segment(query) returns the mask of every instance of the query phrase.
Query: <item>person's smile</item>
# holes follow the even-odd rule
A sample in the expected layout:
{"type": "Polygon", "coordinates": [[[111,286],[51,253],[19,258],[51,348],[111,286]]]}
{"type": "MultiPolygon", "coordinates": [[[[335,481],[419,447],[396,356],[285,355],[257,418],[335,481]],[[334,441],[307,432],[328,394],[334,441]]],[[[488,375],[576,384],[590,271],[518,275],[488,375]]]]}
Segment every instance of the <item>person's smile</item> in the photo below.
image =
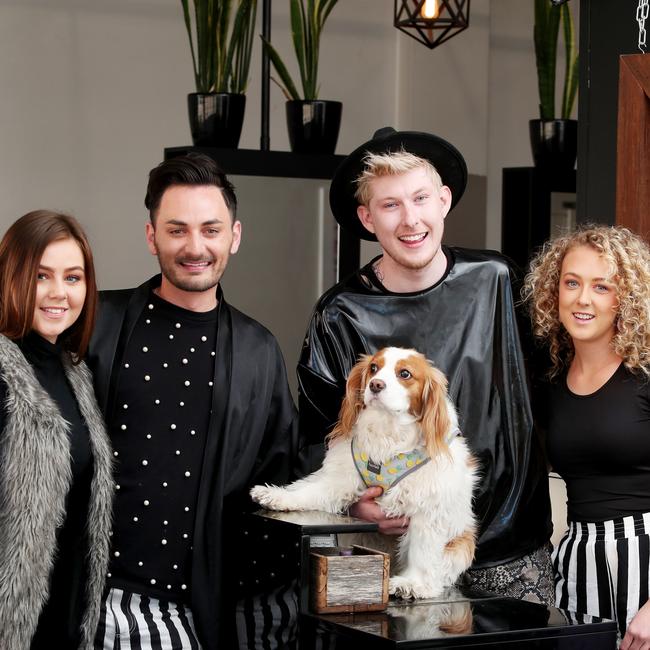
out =
{"type": "Polygon", "coordinates": [[[413,234],[403,235],[398,237],[399,240],[410,248],[414,248],[422,244],[427,237],[429,232],[421,232],[413,234]]]}

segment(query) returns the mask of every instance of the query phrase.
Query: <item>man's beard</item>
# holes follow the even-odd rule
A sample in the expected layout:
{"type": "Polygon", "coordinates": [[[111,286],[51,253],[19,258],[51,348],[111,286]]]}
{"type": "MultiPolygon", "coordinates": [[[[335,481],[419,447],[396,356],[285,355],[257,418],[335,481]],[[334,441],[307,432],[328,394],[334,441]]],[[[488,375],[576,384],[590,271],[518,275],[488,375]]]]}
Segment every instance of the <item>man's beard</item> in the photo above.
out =
{"type": "Polygon", "coordinates": [[[158,260],[161,271],[166,280],[175,287],[183,291],[192,292],[203,292],[215,287],[219,282],[221,274],[219,273],[214,259],[197,259],[189,260],[185,258],[177,259],[170,263],[162,259],[159,255],[158,260]],[[195,277],[180,275],[177,265],[186,261],[197,262],[211,262],[210,273],[195,277]]]}
{"type": "Polygon", "coordinates": [[[435,253],[423,258],[417,259],[413,259],[404,254],[384,250],[384,254],[389,256],[397,265],[412,271],[418,271],[429,266],[435,257],[435,253]]]}

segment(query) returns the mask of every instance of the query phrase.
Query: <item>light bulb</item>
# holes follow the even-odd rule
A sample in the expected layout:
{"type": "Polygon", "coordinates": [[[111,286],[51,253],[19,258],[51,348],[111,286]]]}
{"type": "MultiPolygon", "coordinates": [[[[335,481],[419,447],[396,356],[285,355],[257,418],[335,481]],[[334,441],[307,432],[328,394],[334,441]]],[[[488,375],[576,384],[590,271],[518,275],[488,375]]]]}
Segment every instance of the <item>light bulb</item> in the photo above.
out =
{"type": "Polygon", "coordinates": [[[425,0],[420,11],[421,17],[427,20],[433,20],[438,18],[440,8],[439,4],[439,0],[425,0]]]}

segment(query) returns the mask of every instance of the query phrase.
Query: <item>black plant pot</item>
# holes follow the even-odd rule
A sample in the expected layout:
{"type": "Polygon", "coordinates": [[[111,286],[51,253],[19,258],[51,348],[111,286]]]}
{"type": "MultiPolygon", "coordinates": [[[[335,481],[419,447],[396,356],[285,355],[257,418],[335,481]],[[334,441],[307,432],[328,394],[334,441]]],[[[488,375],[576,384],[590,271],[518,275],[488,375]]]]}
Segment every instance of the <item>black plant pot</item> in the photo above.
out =
{"type": "Polygon", "coordinates": [[[189,93],[188,98],[188,109],[192,138],[195,146],[210,147],[237,148],[242,130],[246,99],[244,94],[218,93],[189,93]]]}
{"type": "Polygon", "coordinates": [[[342,103],[337,101],[315,100],[291,100],[286,103],[286,110],[288,133],[292,152],[300,153],[310,153],[333,154],[335,150],[339,132],[342,109],[342,103]]]}
{"type": "Polygon", "coordinates": [[[535,166],[539,168],[573,169],[575,165],[577,152],[577,121],[564,119],[546,120],[535,119],[529,121],[530,137],[533,158],[535,166]]]}

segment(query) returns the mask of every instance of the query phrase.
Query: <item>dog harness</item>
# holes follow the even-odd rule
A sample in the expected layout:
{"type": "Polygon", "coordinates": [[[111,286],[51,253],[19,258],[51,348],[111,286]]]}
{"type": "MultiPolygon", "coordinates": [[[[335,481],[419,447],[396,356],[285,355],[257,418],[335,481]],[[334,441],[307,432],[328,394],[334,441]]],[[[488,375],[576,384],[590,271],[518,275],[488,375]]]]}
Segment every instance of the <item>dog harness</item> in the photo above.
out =
{"type": "MultiPolygon", "coordinates": [[[[410,451],[397,454],[382,463],[373,461],[368,455],[355,449],[355,441],[354,438],[351,442],[351,452],[356,467],[366,487],[382,487],[385,492],[406,476],[430,461],[430,457],[424,447],[416,447],[410,451]]],[[[450,433],[446,444],[450,444],[453,439],[461,434],[460,429],[455,429],[450,433]]]]}

